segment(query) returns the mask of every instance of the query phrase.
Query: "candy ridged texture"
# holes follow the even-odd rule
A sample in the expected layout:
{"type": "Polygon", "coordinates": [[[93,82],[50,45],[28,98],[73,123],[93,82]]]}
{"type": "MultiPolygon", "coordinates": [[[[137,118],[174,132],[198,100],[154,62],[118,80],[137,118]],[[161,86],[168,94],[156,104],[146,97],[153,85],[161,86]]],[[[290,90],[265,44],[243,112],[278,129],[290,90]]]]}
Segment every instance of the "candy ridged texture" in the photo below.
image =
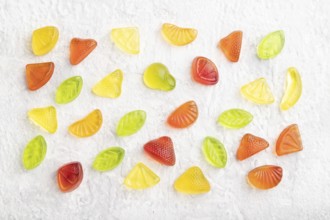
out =
{"type": "Polygon", "coordinates": [[[118,28],[112,29],[111,34],[111,39],[115,44],[115,45],[123,51],[129,54],[138,54],[140,51],[140,39],[139,32],[138,28],[134,27],[128,27],[126,28],[118,28]]]}
{"type": "Polygon", "coordinates": [[[285,40],[285,38],[284,31],[280,30],[281,31],[276,31],[269,34],[265,37],[262,40],[259,44],[257,48],[257,54],[260,59],[270,59],[276,57],[282,50],[284,46],[285,40]]]}
{"type": "Polygon", "coordinates": [[[239,129],[248,125],[253,119],[253,115],[246,111],[242,109],[230,109],[228,110],[223,112],[218,118],[218,123],[225,127],[233,129],[239,129]]]}
{"type": "Polygon", "coordinates": [[[95,170],[102,171],[102,172],[112,170],[116,168],[122,161],[125,155],[125,151],[123,148],[119,147],[111,147],[109,148],[104,150],[99,153],[96,157],[93,163],[93,167],[95,170]]]}
{"type": "Polygon", "coordinates": [[[188,101],[180,106],[173,112],[170,115],[167,120],[167,123],[171,126],[175,128],[184,128],[188,127],[194,123],[197,120],[198,116],[198,109],[196,103],[193,101],[188,101]]]}
{"type": "Polygon", "coordinates": [[[220,141],[213,137],[206,137],[203,142],[203,149],[202,147],[203,153],[208,163],[215,167],[219,168],[223,168],[226,166],[227,160],[227,154],[226,150],[224,146],[220,141]]]}
{"type": "Polygon", "coordinates": [[[216,66],[212,61],[207,58],[203,57],[196,57],[193,61],[191,69],[192,76],[195,81],[204,85],[214,85],[218,83],[219,77],[218,70],[216,66]]]}
{"type": "Polygon", "coordinates": [[[247,84],[241,87],[241,94],[247,99],[257,104],[270,104],[274,102],[274,97],[265,79],[264,78],[260,78],[247,84]]]}
{"type": "Polygon", "coordinates": [[[74,38],[71,40],[70,47],[70,62],[72,65],[76,65],[83,61],[96,47],[97,46],[97,42],[95,40],[91,39],[86,39],[74,38]]]}
{"type": "Polygon", "coordinates": [[[156,174],[145,165],[142,163],[138,163],[130,172],[127,176],[124,181],[124,184],[129,188],[140,190],[152,187],[159,183],[160,179],[156,174]]]}
{"type": "Polygon", "coordinates": [[[28,116],[30,120],[34,122],[35,124],[39,126],[45,130],[50,133],[55,133],[57,129],[57,115],[55,107],[51,106],[47,107],[41,108],[36,108],[32,109],[28,112],[28,116]]]}
{"type": "Polygon", "coordinates": [[[264,190],[270,189],[278,185],[282,179],[283,171],[281,167],[272,165],[266,165],[264,166],[258,167],[254,169],[249,172],[247,177],[248,181],[249,184],[253,187],[264,190]]]}
{"type": "Polygon", "coordinates": [[[82,181],[83,177],[83,170],[81,165],[80,162],[72,162],[67,164],[66,164],[59,168],[57,172],[57,178],[59,189],[63,192],[69,192],[74,190],[79,187],[82,181]]]}
{"type": "Polygon", "coordinates": [[[73,135],[77,137],[81,137],[82,138],[91,136],[97,133],[100,129],[102,125],[103,121],[103,119],[101,111],[98,109],[96,109],[87,115],[87,116],[80,120],[70,125],[68,131],[73,135]]]}
{"type": "Polygon", "coordinates": [[[44,62],[46,63],[41,63],[27,64],[26,67],[26,78],[28,89],[33,91],[38,89],[45,85],[50,79],[52,77],[54,70],[55,66],[53,62],[44,62]]]}
{"type": "Polygon", "coordinates": [[[255,136],[251,134],[245,134],[242,138],[236,155],[238,160],[244,160],[265,149],[269,146],[269,144],[265,139],[255,136]]]}
{"type": "Polygon", "coordinates": [[[157,139],[152,140],[148,142],[144,145],[144,149],[146,153],[147,153],[153,158],[159,162],[163,164],[168,166],[172,166],[175,164],[176,160],[173,144],[173,143],[170,137],[164,136],[157,139]]]}
{"type": "Polygon", "coordinates": [[[146,112],[142,110],[135,110],[124,115],[120,120],[117,126],[116,131],[117,135],[120,136],[129,136],[139,131],[143,126],[146,120],[146,112]]]}
{"type": "Polygon", "coordinates": [[[182,28],[172,24],[164,23],[166,24],[163,24],[161,31],[163,38],[170,44],[177,46],[183,46],[188,44],[192,42],[196,39],[198,32],[196,29],[190,28],[182,28]]]}
{"type": "Polygon", "coordinates": [[[73,101],[74,100],[78,97],[81,91],[83,84],[83,82],[82,77],[78,76],[74,76],[74,77],[69,78],[62,82],[58,88],[57,89],[55,99],[56,103],[61,104],[66,104],[73,101]]]}
{"type": "Polygon", "coordinates": [[[22,159],[24,168],[28,170],[34,169],[35,168],[40,165],[43,160],[44,160],[47,150],[47,144],[43,136],[39,135],[38,135],[30,141],[27,145],[24,150],[22,159]]]}
{"type": "Polygon", "coordinates": [[[116,98],[120,96],[121,94],[121,90],[123,78],[123,72],[120,70],[118,69],[116,70],[105,77],[94,86],[92,90],[93,92],[94,93],[99,96],[109,98],[116,98]]]}
{"type": "Polygon", "coordinates": [[[242,35],[243,35],[242,31],[235,31],[233,32],[224,38],[220,40],[219,45],[220,49],[221,49],[228,60],[232,62],[238,62],[240,56],[242,40],[242,35]]]}
{"type": "Polygon", "coordinates": [[[39,56],[44,55],[50,52],[55,46],[58,40],[59,36],[59,32],[57,28],[52,26],[47,26],[42,28],[41,28],[34,31],[32,37],[32,49],[34,54],[39,56]]]}
{"type": "Polygon", "coordinates": [[[293,124],[283,130],[278,138],[277,142],[276,143],[276,153],[279,157],[280,156],[296,152],[303,150],[302,142],[301,137],[298,126],[299,125],[293,124]]]}

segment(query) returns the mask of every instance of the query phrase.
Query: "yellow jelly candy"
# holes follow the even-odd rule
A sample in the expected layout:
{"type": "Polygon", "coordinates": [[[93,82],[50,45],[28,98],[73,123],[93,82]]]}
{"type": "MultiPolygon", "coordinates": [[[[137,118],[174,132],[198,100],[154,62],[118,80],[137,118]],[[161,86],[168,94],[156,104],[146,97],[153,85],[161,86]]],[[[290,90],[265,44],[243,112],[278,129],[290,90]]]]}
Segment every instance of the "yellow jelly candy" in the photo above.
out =
{"type": "Polygon", "coordinates": [[[183,46],[188,44],[192,42],[196,39],[198,32],[196,29],[190,28],[182,28],[172,24],[166,23],[164,24],[163,25],[161,31],[163,38],[169,43],[176,46],[183,46]]]}
{"type": "Polygon", "coordinates": [[[176,180],[174,184],[174,188],[179,192],[187,194],[201,194],[209,192],[211,188],[209,183],[202,171],[199,167],[195,166],[190,168],[186,171],[176,180]]]}
{"type": "Polygon", "coordinates": [[[299,99],[302,93],[302,83],[300,75],[296,68],[292,67],[291,67],[289,68],[288,69],[286,79],[286,88],[285,93],[282,99],[280,106],[281,110],[287,110],[295,105],[296,103],[299,99]]]}
{"type": "Polygon", "coordinates": [[[120,70],[118,69],[116,70],[105,77],[94,86],[92,90],[96,95],[103,97],[111,98],[115,98],[119,97],[121,93],[121,89],[123,78],[123,72],[120,70]]]}
{"type": "Polygon", "coordinates": [[[43,108],[35,108],[29,111],[28,114],[29,119],[37,125],[44,129],[50,133],[55,133],[57,129],[57,116],[55,107],[51,106],[43,108]]]}
{"type": "Polygon", "coordinates": [[[149,65],[145,71],[143,77],[144,82],[146,86],[152,89],[164,91],[170,91],[174,89],[176,85],[176,81],[175,79],[170,73],[166,66],[160,63],[154,63],[150,65],[149,65]]]}
{"type": "Polygon", "coordinates": [[[52,50],[55,46],[58,40],[59,34],[59,32],[57,28],[52,26],[48,26],[41,28],[34,31],[32,37],[32,49],[34,54],[39,56],[42,55],[46,54],[52,50]]]}
{"type": "Polygon", "coordinates": [[[128,187],[134,189],[145,189],[153,186],[159,183],[160,179],[156,174],[145,165],[142,163],[138,163],[130,172],[127,176],[124,181],[124,184],[128,187]]]}
{"type": "Polygon", "coordinates": [[[260,59],[270,59],[275,57],[280,53],[284,46],[285,42],[285,38],[284,31],[280,30],[278,31],[276,31],[269,34],[265,37],[262,40],[259,44],[257,48],[257,54],[260,59]]]}
{"type": "Polygon", "coordinates": [[[110,36],[112,41],[114,42],[116,46],[125,52],[129,54],[138,54],[140,51],[140,39],[139,32],[138,28],[134,27],[129,27],[125,28],[118,28],[112,29],[111,34],[110,36]]]}
{"type": "Polygon", "coordinates": [[[257,104],[270,104],[274,102],[274,98],[272,93],[265,79],[264,78],[260,78],[247,84],[241,87],[241,92],[242,96],[251,101],[257,104]]]}
{"type": "Polygon", "coordinates": [[[98,108],[90,113],[85,117],[83,119],[79,120],[68,127],[70,128],[68,129],[71,134],[77,137],[88,137],[93,135],[98,132],[102,125],[103,120],[101,111],[98,108]]]}

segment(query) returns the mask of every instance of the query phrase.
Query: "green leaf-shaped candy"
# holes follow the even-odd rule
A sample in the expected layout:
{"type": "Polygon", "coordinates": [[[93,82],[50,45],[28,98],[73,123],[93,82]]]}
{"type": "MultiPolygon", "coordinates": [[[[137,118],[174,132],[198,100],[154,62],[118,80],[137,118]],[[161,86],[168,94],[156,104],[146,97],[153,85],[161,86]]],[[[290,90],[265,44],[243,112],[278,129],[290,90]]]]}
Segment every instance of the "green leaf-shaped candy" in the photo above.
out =
{"type": "Polygon", "coordinates": [[[68,103],[72,101],[78,97],[81,91],[83,83],[82,77],[78,76],[74,76],[74,77],[69,78],[62,82],[60,86],[57,88],[56,95],[55,99],[56,103],[60,104],[64,104],[68,103]]]}
{"type": "Polygon", "coordinates": [[[285,42],[285,38],[284,31],[280,30],[278,31],[276,31],[269,34],[265,37],[262,40],[259,44],[257,48],[257,54],[260,59],[268,59],[276,57],[281,51],[283,49],[285,42]]]}
{"type": "Polygon", "coordinates": [[[96,157],[93,164],[93,168],[96,170],[101,171],[108,171],[113,169],[117,167],[122,161],[125,155],[125,151],[123,148],[119,147],[111,147],[109,148],[104,150],[99,153],[96,157]]]}
{"type": "Polygon", "coordinates": [[[39,135],[38,135],[29,142],[25,148],[23,154],[22,159],[23,165],[25,169],[30,170],[35,168],[40,165],[40,163],[44,160],[47,150],[47,144],[43,136],[39,135]]]}
{"type": "Polygon", "coordinates": [[[154,63],[150,65],[149,65],[145,71],[143,76],[144,82],[146,86],[152,89],[164,91],[170,91],[174,89],[176,85],[176,81],[175,79],[170,73],[166,66],[160,63],[154,63]]]}
{"type": "Polygon", "coordinates": [[[253,120],[253,115],[250,113],[244,110],[240,109],[229,109],[231,110],[224,111],[218,118],[218,123],[225,127],[235,129],[239,129],[246,126],[247,125],[253,120]]]}
{"type": "Polygon", "coordinates": [[[219,168],[223,168],[226,166],[227,160],[227,153],[224,146],[220,141],[213,137],[206,137],[203,142],[203,148],[202,146],[203,153],[208,163],[209,163],[213,166],[219,168]]]}
{"type": "Polygon", "coordinates": [[[135,110],[124,115],[120,120],[117,126],[117,127],[116,131],[118,136],[128,136],[133,134],[140,130],[144,124],[146,119],[146,112],[142,110],[135,110]]]}

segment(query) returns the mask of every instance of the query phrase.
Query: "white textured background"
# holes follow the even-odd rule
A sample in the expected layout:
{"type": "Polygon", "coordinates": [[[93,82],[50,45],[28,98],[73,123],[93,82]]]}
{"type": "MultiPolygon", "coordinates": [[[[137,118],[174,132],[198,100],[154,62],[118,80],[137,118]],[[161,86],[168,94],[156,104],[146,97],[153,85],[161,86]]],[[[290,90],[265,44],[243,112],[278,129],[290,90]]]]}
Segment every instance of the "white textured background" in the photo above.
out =
{"type": "Polygon", "coordinates": [[[330,219],[330,148],[329,144],[330,52],[329,42],[330,38],[330,2],[326,0],[257,0],[253,1],[225,0],[199,0],[187,1],[169,0],[155,1],[143,0],[137,1],[111,0],[89,1],[24,1],[0,0],[0,71],[1,75],[0,98],[0,219],[330,219]],[[179,194],[172,189],[173,182],[180,174],[193,165],[200,166],[212,185],[212,192],[199,196],[188,196],[179,194]],[[284,175],[281,184],[273,190],[263,191],[253,189],[244,181],[247,172],[258,165],[275,164],[283,167],[284,175]],[[142,74],[147,65],[153,62],[163,62],[177,79],[177,89],[168,93],[150,90],[143,85],[142,74]],[[165,167],[147,158],[142,151],[143,143],[163,135],[171,136],[175,144],[177,163],[174,167],[165,167]],[[299,123],[304,146],[303,152],[277,158],[272,153],[276,139],[282,129],[292,123],[299,123]],[[240,86],[259,77],[266,77],[277,101],[271,106],[257,106],[246,101],[239,94],[240,86]],[[132,56],[119,51],[109,39],[110,29],[124,26],[136,26],[140,28],[141,42],[141,54],[132,56]],[[174,108],[191,99],[196,100],[201,114],[196,124],[188,129],[177,131],[165,126],[166,117],[174,108]],[[132,191],[125,188],[123,180],[133,166],[141,160],[161,177],[161,183],[145,191],[132,191]],[[297,105],[286,113],[279,110],[279,103],[283,94],[286,69],[293,65],[300,71],[303,82],[303,94],[297,105]],[[204,87],[191,81],[190,66],[194,57],[200,55],[212,59],[220,70],[220,83],[212,87],[204,87]],[[95,108],[100,108],[104,116],[103,128],[94,136],[86,139],[78,139],[68,135],[67,126],[95,108]],[[62,164],[78,160],[84,165],[84,180],[77,190],[64,194],[59,191],[56,182],[56,171],[62,164]],[[60,31],[60,38],[54,50],[42,57],[35,57],[31,51],[31,35],[33,30],[46,25],[56,25],[60,31]],[[25,81],[25,65],[29,63],[52,61],[56,64],[54,75],[46,86],[35,92],[28,92],[25,81]],[[198,29],[198,38],[190,45],[178,48],[168,45],[161,37],[160,28],[164,21],[198,29]],[[104,76],[120,67],[124,72],[123,92],[120,98],[113,100],[96,97],[91,92],[91,87],[104,76]],[[37,169],[28,172],[24,170],[21,161],[22,151],[29,140],[40,133],[47,139],[48,151],[45,160],[37,169]],[[269,32],[283,28],[286,35],[286,44],[281,54],[272,61],[260,61],[256,56],[256,44],[269,32]],[[215,136],[225,144],[229,155],[229,161],[225,169],[216,169],[207,164],[201,152],[201,142],[206,135],[215,136]],[[55,135],[47,134],[28,121],[27,114],[29,108],[53,105],[57,107],[59,127],[55,135]],[[117,145],[126,148],[126,157],[118,169],[101,174],[91,169],[92,160],[100,150],[117,145]],[[122,115],[134,109],[144,109],[148,115],[147,122],[141,131],[131,137],[119,138],[114,134],[116,123],[122,115]],[[216,118],[222,111],[234,107],[245,108],[256,117],[250,125],[240,130],[225,130],[216,124],[216,118]],[[85,83],[80,96],[72,103],[65,105],[56,105],[54,101],[55,89],[63,80],[74,75],[81,75],[85,83]],[[240,139],[247,132],[266,138],[271,146],[266,150],[243,162],[236,161],[235,156],[240,139]],[[216,46],[220,38],[237,29],[244,31],[240,62],[229,63],[216,46]],[[69,61],[69,41],[74,37],[97,39],[98,46],[79,66],[70,66],[69,61]]]}

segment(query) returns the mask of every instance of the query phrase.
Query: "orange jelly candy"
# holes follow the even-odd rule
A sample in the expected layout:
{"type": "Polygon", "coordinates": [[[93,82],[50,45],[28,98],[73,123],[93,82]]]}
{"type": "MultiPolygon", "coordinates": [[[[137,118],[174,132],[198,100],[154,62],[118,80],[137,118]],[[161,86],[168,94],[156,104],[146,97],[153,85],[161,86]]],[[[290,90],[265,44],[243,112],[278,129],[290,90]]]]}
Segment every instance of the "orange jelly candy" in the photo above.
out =
{"type": "Polygon", "coordinates": [[[196,103],[193,101],[188,101],[180,106],[173,112],[170,115],[167,120],[168,124],[173,127],[178,128],[185,128],[191,125],[197,120],[198,116],[198,109],[196,103]]]}
{"type": "Polygon", "coordinates": [[[278,185],[282,179],[283,171],[281,167],[273,165],[265,165],[256,168],[252,170],[248,173],[247,179],[249,184],[253,187],[264,190],[272,188],[278,185]]]}
{"type": "Polygon", "coordinates": [[[66,164],[59,168],[57,173],[57,177],[58,185],[61,191],[64,192],[69,192],[74,190],[81,184],[83,177],[83,171],[82,166],[80,162],[72,162],[67,164],[66,164]]]}
{"type": "Polygon", "coordinates": [[[237,159],[241,161],[252,156],[257,153],[265,149],[269,146],[269,143],[264,139],[260,137],[255,136],[251,134],[245,134],[241,140],[240,145],[237,151],[237,159]]]}
{"type": "Polygon", "coordinates": [[[207,58],[203,57],[196,57],[193,61],[191,70],[193,79],[197,82],[206,85],[214,85],[218,83],[219,77],[218,71],[216,66],[212,61],[207,58]]]}
{"type": "Polygon", "coordinates": [[[55,66],[53,62],[44,62],[46,63],[41,63],[27,64],[26,67],[26,78],[28,89],[33,91],[36,90],[40,88],[48,82],[52,76],[55,66]]]}
{"type": "Polygon", "coordinates": [[[279,157],[280,156],[296,152],[303,150],[302,142],[301,137],[298,126],[299,125],[293,124],[283,130],[280,135],[276,143],[276,153],[279,157]]]}
{"type": "Polygon", "coordinates": [[[234,31],[224,38],[221,39],[218,45],[223,52],[227,59],[232,62],[238,62],[240,55],[242,40],[243,31],[234,31]]]}
{"type": "Polygon", "coordinates": [[[84,39],[74,38],[71,40],[70,47],[70,62],[72,65],[76,65],[83,61],[96,47],[97,46],[97,42],[95,40],[91,39],[84,39]]]}

